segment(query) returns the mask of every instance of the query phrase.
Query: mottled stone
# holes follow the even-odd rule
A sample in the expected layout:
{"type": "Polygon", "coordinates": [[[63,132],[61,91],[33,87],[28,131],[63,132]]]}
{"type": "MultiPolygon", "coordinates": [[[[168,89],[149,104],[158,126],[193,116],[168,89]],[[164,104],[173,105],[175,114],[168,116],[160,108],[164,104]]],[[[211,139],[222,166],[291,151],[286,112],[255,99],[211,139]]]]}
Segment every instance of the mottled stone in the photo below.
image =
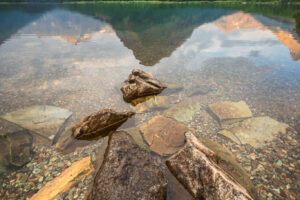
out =
{"type": "Polygon", "coordinates": [[[90,114],[90,115],[83,118],[75,124],[75,125],[72,129],[72,137],[78,139],[89,139],[107,135],[110,131],[114,131],[115,130],[119,127],[125,122],[128,121],[126,120],[135,114],[132,112],[117,112],[113,110],[109,109],[103,109],[103,110],[90,114]]]}
{"type": "Polygon", "coordinates": [[[166,187],[167,183],[159,167],[147,151],[143,150],[132,141],[131,137],[124,132],[119,132],[112,134],[104,162],[97,173],[94,180],[94,184],[88,196],[87,200],[100,200],[131,199],[164,200],[166,197],[166,187]]]}
{"type": "Polygon", "coordinates": [[[252,112],[244,101],[234,102],[226,101],[222,101],[224,102],[220,102],[209,105],[209,110],[217,119],[222,126],[230,124],[252,117],[252,112]]]}
{"type": "Polygon", "coordinates": [[[33,139],[30,133],[26,130],[20,130],[22,131],[18,131],[11,133],[0,134],[0,172],[4,172],[11,167],[20,167],[24,165],[30,161],[32,157],[32,143],[33,139]]]}
{"type": "Polygon", "coordinates": [[[68,110],[52,106],[46,105],[42,105],[40,106],[34,106],[21,109],[5,114],[0,117],[4,119],[19,125],[25,128],[36,132],[52,140],[65,120],[71,116],[72,112],[68,111],[68,110]]]}
{"type": "Polygon", "coordinates": [[[167,110],[163,112],[163,115],[174,119],[180,122],[186,122],[192,120],[196,112],[200,110],[201,106],[200,103],[199,103],[192,99],[188,99],[174,105],[167,110]]]}
{"type": "Polygon", "coordinates": [[[126,85],[121,88],[122,93],[123,91],[123,96],[125,101],[131,101],[139,97],[143,97],[146,96],[159,94],[165,87],[158,81],[154,79],[152,75],[143,71],[138,69],[134,69],[130,75],[129,74],[128,80],[125,81],[126,85]]]}
{"type": "Polygon", "coordinates": [[[144,140],[143,137],[140,132],[140,127],[133,127],[125,129],[121,130],[124,131],[130,135],[136,143],[139,146],[144,149],[149,151],[149,147],[144,140]]]}
{"type": "MultiPolygon", "coordinates": [[[[159,110],[168,109],[166,108],[170,107],[170,102],[167,96],[151,96],[150,98],[146,97],[147,98],[147,100],[143,102],[136,105],[131,105],[131,108],[137,113],[143,113],[149,111],[159,110]]],[[[144,98],[146,98],[145,97],[141,97],[144,98]]]]}
{"type": "Polygon", "coordinates": [[[188,127],[173,120],[160,115],[154,117],[147,123],[143,124],[140,128],[141,133],[142,133],[145,140],[150,147],[151,151],[152,151],[160,155],[165,156],[175,153],[178,149],[184,145],[185,138],[184,133],[188,131],[188,127]]]}
{"type": "Polygon", "coordinates": [[[266,116],[267,117],[261,117],[251,118],[235,124],[233,125],[229,128],[221,131],[218,133],[229,138],[235,142],[239,144],[249,144],[253,146],[255,148],[260,147],[267,141],[271,141],[277,137],[277,135],[281,132],[285,132],[288,127],[288,125],[284,123],[281,123],[271,118],[266,116]]]}
{"type": "Polygon", "coordinates": [[[68,168],[64,171],[57,177],[51,181],[49,182],[42,188],[33,196],[29,199],[32,200],[51,200],[55,199],[58,195],[63,193],[70,189],[75,183],[90,175],[94,170],[93,166],[92,166],[90,157],[86,157],[79,161],[75,162],[68,168]]]}
{"type": "Polygon", "coordinates": [[[215,153],[208,148],[197,139],[191,132],[186,132],[186,143],[183,149],[182,149],[176,154],[171,157],[166,161],[167,165],[170,170],[174,175],[195,198],[202,198],[208,200],[220,200],[229,199],[244,200],[248,200],[253,199],[246,190],[231,177],[218,166],[213,160],[215,153]]]}

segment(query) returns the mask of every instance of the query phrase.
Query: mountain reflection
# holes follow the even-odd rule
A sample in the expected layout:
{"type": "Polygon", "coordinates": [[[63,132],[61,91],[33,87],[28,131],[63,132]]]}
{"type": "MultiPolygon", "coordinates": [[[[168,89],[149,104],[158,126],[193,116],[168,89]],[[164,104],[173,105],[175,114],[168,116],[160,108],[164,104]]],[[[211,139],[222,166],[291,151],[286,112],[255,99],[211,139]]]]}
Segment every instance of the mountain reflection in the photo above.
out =
{"type": "MultiPolygon", "coordinates": [[[[76,45],[82,42],[89,41],[95,34],[100,33],[114,32],[126,48],[131,49],[136,59],[144,66],[152,66],[160,62],[162,58],[170,57],[173,52],[179,47],[183,45],[188,38],[190,38],[194,30],[204,24],[212,23],[228,35],[237,30],[254,29],[265,31],[271,31],[277,38],[280,42],[288,48],[293,59],[296,60],[300,59],[300,42],[291,32],[291,28],[287,27],[286,23],[280,23],[275,20],[242,12],[237,12],[227,9],[176,5],[128,4],[85,4],[83,5],[69,5],[43,8],[45,7],[38,8],[29,6],[9,7],[2,7],[0,10],[1,29],[0,44],[9,38],[14,35],[35,35],[39,37],[46,37],[57,36],[64,40],[76,45]]],[[[234,41],[231,45],[238,44],[238,41],[234,41]]],[[[293,23],[293,30],[295,26],[293,23]]]]}

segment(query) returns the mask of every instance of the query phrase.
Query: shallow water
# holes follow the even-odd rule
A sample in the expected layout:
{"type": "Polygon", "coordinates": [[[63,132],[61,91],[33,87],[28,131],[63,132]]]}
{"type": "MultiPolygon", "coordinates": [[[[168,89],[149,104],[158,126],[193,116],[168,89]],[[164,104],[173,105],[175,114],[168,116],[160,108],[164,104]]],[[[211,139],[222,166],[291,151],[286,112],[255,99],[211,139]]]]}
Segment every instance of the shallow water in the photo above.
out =
{"type": "MultiPolygon", "coordinates": [[[[300,111],[300,49],[299,20],[299,7],[254,6],[201,4],[190,5],[142,4],[84,4],[62,5],[58,4],[42,5],[0,5],[0,115],[34,105],[51,105],[70,110],[73,114],[67,122],[65,126],[72,124],[87,114],[106,108],[111,108],[118,111],[127,111],[133,108],[123,100],[120,88],[132,69],[138,68],[151,73],[159,80],[168,85],[177,84],[184,89],[174,93],[163,92],[161,96],[168,96],[174,104],[186,99],[192,91],[201,88],[210,92],[200,92],[194,97],[204,108],[194,116],[192,120],[185,122],[188,126],[194,128],[199,136],[207,137],[223,144],[236,155],[238,160],[250,175],[262,199],[299,199],[299,151],[300,111]],[[236,101],[242,100],[247,103],[255,116],[268,116],[281,122],[287,123],[291,128],[287,133],[262,148],[256,149],[234,144],[216,134],[221,128],[205,111],[204,106],[223,100],[236,101]],[[257,172],[257,165],[264,165],[264,170],[257,172]],[[255,159],[248,155],[255,155],[255,159]]],[[[33,181],[32,188],[24,191],[19,188],[29,183],[29,179],[20,185],[14,182],[16,174],[28,173],[28,166],[16,172],[7,172],[7,177],[0,178],[0,197],[6,199],[23,199],[39,189],[41,185],[33,181]]],[[[139,125],[158,113],[157,109],[146,113],[136,115],[126,126],[139,125]]],[[[45,152],[56,154],[55,150],[40,150],[36,149],[35,159],[45,152]]],[[[1,121],[0,132],[7,132],[10,126],[1,121]]],[[[76,160],[77,156],[70,156],[70,160],[76,160]]],[[[42,141],[40,145],[49,148],[42,141]]],[[[172,200],[177,195],[171,194],[172,200]]]]}

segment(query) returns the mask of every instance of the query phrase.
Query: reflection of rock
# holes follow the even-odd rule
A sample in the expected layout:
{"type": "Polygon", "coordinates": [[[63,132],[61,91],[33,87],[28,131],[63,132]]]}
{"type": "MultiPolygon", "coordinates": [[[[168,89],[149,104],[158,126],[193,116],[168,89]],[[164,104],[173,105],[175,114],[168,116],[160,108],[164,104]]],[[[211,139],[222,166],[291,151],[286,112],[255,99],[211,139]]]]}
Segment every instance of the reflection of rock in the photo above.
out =
{"type": "Polygon", "coordinates": [[[126,120],[135,114],[132,112],[115,112],[114,110],[108,109],[103,109],[103,110],[90,114],[90,115],[83,118],[75,124],[75,125],[72,129],[72,137],[78,139],[90,139],[98,137],[107,135],[110,132],[115,130],[119,127],[125,122],[128,121],[126,120]]]}
{"type": "Polygon", "coordinates": [[[158,81],[154,79],[152,75],[143,71],[138,69],[134,69],[130,75],[129,74],[128,80],[125,81],[126,85],[121,88],[121,90],[123,93],[124,98],[126,101],[130,101],[139,97],[143,97],[146,96],[159,94],[165,87],[158,81]]]}
{"type": "Polygon", "coordinates": [[[222,126],[226,125],[243,120],[244,119],[252,117],[252,112],[244,101],[237,102],[233,102],[225,101],[224,102],[220,102],[209,105],[209,109],[212,114],[216,117],[222,126]]]}
{"type": "MultiPolygon", "coordinates": [[[[169,100],[167,96],[151,96],[149,99],[142,103],[140,103],[135,106],[132,106],[131,104],[131,108],[137,113],[143,113],[147,111],[160,110],[167,109],[170,105],[170,104],[169,100]]],[[[142,98],[144,98],[143,96],[142,98]]]]}
{"type": "Polygon", "coordinates": [[[283,44],[289,48],[290,52],[291,55],[294,60],[299,60],[300,58],[300,42],[294,38],[294,36],[290,33],[286,31],[282,30],[277,30],[279,31],[274,31],[274,33],[277,37],[283,44]]]}
{"type": "Polygon", "coordinates": [[[104,199],[110,200],[121,199],[133,199],[164,200],[166,197],[166,186],[167,184],[162,172],[157,164],[153,160],[148,152],[138,147],[125,132],[120,132],[112,134],[109,145],[107,150],[105,159],[100,169],[96,174],[93,187],[87,199],[91,200],[104,199]]]}
{"type": "Polygon", "coordinates": [[[140,127],[140,131],[141,131],[146,141],[150,147],[151,151],[152,151],[159,154],[164,156],[169,155],[174,153],[179,150],[178,149],[184,145],[184,133],[188,131],[189,129],[185,126],[171,119],[159,115],[154,117],[148,122],[149,123],[144,124],[140,127]]]}
{"type": "Polygon", "coordinates": [[[27,130],[21,130],[23,131],[19,131],[11,133],[0,134],[0,172],[6,171],[9,167],[13,166],[16,167],[20,167],[22,166],[31,160],[32,152],[32,142],[33,138],[32,137],[27,130]]]}
{"type": "Polygon", "coordinates": [[[199,111],[201,107],[200,103],[196,102],[192,99],[188,99],[183,101],[178,104],[173,105],[173,106],[164,112],[163,111],[163,115],[174,119],[181,122],[184,122],[192,120],[193,117],[197,111],[199,111]]]}
{"type": "Polygon", "coordinates": [[[55,135],[58,131],[60,127],[68,117],[73,113],[68,110],[52,106],[45,105],[43,106],[35,106],[29,107],[8,113],[1,116],[0,117],[4,119],[19,125],[25,128],[36,132],[50,139],[53,139],[55,135]]]}
{"type": "Polygon", "coordinates": [[[29,199],[32,200],[51,200],[56,199],[56,197],[66,191],[79,181],[88,176],[94,171],[91,161],[90,157],[86,157],[81,160],[74,163],[60,175],[48,183],[31,198],[29,199]]]}
{"type": "Polygon", "coordinates": [[[235,142],[239,144],[249,144],[256,148],[261,146],[265,143],[264,142],[273,140],[280,132],[285,132],[288,125],[283,123],[278,122],[275,120],[269,117],[257,117],[255,118],[251,118],[235,124],[233,126],[226,130],[220,131],[220,135],[221,134],[229,138],[235,142]]]}
{"type": "Polygon", "coordinates": [[[226,199],[231,199],[248,200],[252,199],[246,190],[234,180],[223,171],[212,159],[216,155],[199,141],[191,132],[186,132],[186,143],[184,148],[167,160],[167,165],[170,170],[174,175],[189,191],[195,198],[202,198],[207,200],[226,199]]]}

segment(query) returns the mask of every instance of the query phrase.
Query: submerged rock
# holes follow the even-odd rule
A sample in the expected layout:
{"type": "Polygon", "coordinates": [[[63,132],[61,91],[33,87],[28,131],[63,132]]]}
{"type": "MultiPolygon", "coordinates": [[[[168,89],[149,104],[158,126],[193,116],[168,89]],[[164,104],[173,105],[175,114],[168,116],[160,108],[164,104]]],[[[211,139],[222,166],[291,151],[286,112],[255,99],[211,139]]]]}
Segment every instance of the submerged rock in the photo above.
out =
{"type": "Polygon", "coordinates": [[[4,172],[11,167],[20,167],[24,165],[29,162],[32,158],[32,143],[33,139],[30,133],[26,130],[23,130],[19,131],[10,133],[0,134],[0,172],[4,172]]]}
{"type": "Polygon", "coordinates": [[[186,132],[190,129],[184,125],[177,122],[173,120],[160,115],[154,117],[147,123],[143,124],[140,128],[141,133],[142,133],[144,138],[150,147],[150,150],[160,155],[165,156],[172,154],[179,150],[184,144],[185,139],[184,134],[186,132]]]}
{"type": "Polygon", "coordinates": [[[200,95],[205,95],[213,91],[213,89],[207,86],[203,85],[198,85],[196,86],[191,88],[186,91],[186,95],[189,97],[200,95]]]}
{"type": "Polygon", "coordinates": [[[87,199],[90,200],[98,200],[133,199],[162,200],[166,199],[166,189],[167,183],[164,178],[163,173],[147,151],[144,150],[137,146],[125,132],[117,132],[119,133],[112,134],[106,154],[105,160],[96,175],[94,180],[94,184],[87,199]]]}
{"type": "Polygon", "coordinates": [[[195,198],[202,198],[208,200],[223,200],[228,199],[247,200],[251,200],[252,198],[248,193],[246,189],[244,188],[223,171],[213,160],[215,153],[208,148],[197,139],[191,132],[186,132],[186,143],[183,149],[182,149],[176,154],[171,157],[166,161],[167,165],[170,170],[174,175],[195,198]]]}
{"type": "Polygon", "coordinates": [[[110,131],[114,131],[115,130],[119,127],[125,122],[128,121],[126,120],[135,114],[132,112],[115,112],[114,110],[108,109],[103,109],[103,110],[90,114],[90,115],[83,118],[75,124],[75,125],[72,129],[72,137],[78,139],[92,139],[100,136],[104,136],[108,134],[110,131]]]}
{"type": "Polygon", "coordinates": [[[36,132],[52,140],[60,128],[67,118],[71,116],[72,112],[68,111],[68,110],[56,107],[54,106],[43,105],[39,106],[34,106],[21,109],[5,114],[0,117],[4,119],[19,125],[25,128],[36,132]]]}
{"type": "Polygon", "coordinates": [[[261,117],[251,118],[235,124],[233,125],[229,128],[221,131],[218,133],[229,138],[238,144],[249,144],[253,146],[254,148],[261,147],[266,141],[270,141],[276,138],[277,135],[281,132],[285,132],[288,127],[288,125],[284,123],[281,123],[271,118],[266,116],[267,117],[261,117]]]}
{"type": "Polygon", "coordinates": [[[143,102],[139,103],[136,105],[131,105],[131,108],[137,113],[143,113],[149,111],[160,110],[167,109],[171,105],[169,100],[167,96],[150,96],[150,98],[148,97],[140,97],[142,98],[146,98],[148,99],[143,102]]]}
{"type": "Polygon", "coordinates": [[[143,97],[146,96],[159,94],[165,87],[158,81],[154,79],[152,75],[143,71],[138,69],[134,69],[130,75],[129,74],[128,80],[125,81],[126,85],[121,88],[122,93],[123,91],[123,96],[126,102],[127,101],[131,101],[139,97],[143,97]]]}
{"type": "Polygon", "coordinates": [[[91,159],[90,157],[86,157],[79,161],[75,162],[60,175],[51,181],[49,182],[34,195],[29,199],[32,200],[52,200],[56,199],[58,195],[63,193],[69,190],[72,186],[85,177],[89,176],[94,170],[93,165],[92,167],[91,159]]]}
{"type": "Polygon", "coordinates": [[[222,101],[224,102],[220,102],[209,105],[209,110],[217,119],[222,126],[230,124],[252,117],[252,112],[244,101],[234,102],[226,101],[222,101]]]}
{"type": "Polygon", "coordinates": [[[201,107],[200,103],[197,102],[192,99],[188,99],[174,105],[167,110],[163,112],[163,115],[174,119],[180,122],[186,122],[192,120],[197,111],[199,111],[201,107]]]}

